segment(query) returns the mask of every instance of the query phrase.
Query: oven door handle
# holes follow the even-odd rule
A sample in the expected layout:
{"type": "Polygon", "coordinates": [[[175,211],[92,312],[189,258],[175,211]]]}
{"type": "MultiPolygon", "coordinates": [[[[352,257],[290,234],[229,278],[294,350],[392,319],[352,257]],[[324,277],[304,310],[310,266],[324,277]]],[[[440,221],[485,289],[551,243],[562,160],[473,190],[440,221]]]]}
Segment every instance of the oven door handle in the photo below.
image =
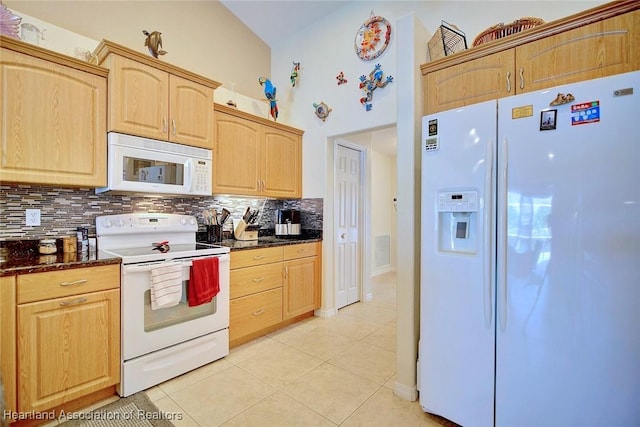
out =
{"type": "Polygon", "coordinates": [[[192,266],[192,260],[185,260],[183,261],[176,261],[172,263],[170,261],[169,263],[165,262],[147,264],[137,265],[129,265],[123,267],[123,273],[132,273],[149,272],[154,268],[162,266],[166,266],[176,264],[182,265],[182,267],[188,267],[192,266]]]}

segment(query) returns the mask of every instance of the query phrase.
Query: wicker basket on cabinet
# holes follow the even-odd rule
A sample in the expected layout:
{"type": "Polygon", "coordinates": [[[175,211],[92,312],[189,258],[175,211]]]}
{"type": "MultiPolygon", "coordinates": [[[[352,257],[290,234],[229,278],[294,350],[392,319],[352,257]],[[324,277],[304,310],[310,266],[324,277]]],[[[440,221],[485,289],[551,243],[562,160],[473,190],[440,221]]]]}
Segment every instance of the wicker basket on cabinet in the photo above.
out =
{"type": "Polygon", "coordinates": [[[456,26],[443,21],[442,20],[442,25],[438,28],[433,36],[428,43],[428,49],[430,60],[435,60],[450,55],[459,51],[467,49],[466,37],[464,32],[460,31],[456,26]]]}
{"type": "Polygon", "coordinates": [[[509,24],[500,23],[492,26],[482,32],[474,39],[473,46],[478,46],[482,44],[508,36],[514,34],[516,34],[524,30],[532,28],[545,23],[543,19],[532,17],[523,17],[509,24]]]}

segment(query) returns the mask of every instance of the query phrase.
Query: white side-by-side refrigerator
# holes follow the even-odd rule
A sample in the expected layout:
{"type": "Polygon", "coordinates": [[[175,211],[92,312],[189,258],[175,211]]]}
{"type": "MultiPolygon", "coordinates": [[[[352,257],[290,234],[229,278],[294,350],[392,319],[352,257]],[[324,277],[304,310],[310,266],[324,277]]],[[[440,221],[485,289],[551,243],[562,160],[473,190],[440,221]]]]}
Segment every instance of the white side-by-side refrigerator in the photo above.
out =
{"type": "Polygon", "coordinates": [[[532,427],[546,426],[640,426],[640,71],[513,96],[423,117],[422,156],[422,191],[419,377],[420,402],[424,410],[465,426],[532,427]]]}

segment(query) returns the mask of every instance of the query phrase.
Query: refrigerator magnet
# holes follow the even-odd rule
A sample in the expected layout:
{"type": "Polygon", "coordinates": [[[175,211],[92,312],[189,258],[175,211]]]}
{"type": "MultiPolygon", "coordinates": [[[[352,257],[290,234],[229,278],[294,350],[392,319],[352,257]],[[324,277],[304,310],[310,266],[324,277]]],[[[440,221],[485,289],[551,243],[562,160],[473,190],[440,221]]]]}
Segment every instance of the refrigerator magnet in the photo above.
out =
{"type": "Polygon", "coordinates": [[[552,130],[556,129],[556,124],[557,110],[545,110],[541,111],[540,126],[540,131],[552,130]]]}
{"type": "Polygon", "coordinates": [[[600,101],[592,101],[571,106],[571,126],[593,123],[600,122],[600,101]]]}

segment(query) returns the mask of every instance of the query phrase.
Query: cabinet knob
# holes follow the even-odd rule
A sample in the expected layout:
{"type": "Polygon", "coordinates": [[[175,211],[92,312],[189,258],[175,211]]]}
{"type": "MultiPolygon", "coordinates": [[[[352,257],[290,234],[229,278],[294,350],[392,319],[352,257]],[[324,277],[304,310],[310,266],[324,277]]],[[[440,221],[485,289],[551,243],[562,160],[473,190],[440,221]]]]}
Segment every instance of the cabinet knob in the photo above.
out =
{"type": "Polygon", "coordinates": [[[175,135],[176,135],[177,131],[177,128],[175,119],[172,119],[172,134],[175,135]]]}
{"type": "Polygon", "coordinates": [[[511,84],[510,79],[511,75],[510,71],[507,71],[506,76],[506,90],[507,92],[511,92],[511,84]]]}
{"type": "Polygon", "coordinates": [[[520,89],[524,89],[525,84],[524,79],[524,69],[522,68],[520,68],[520,89]]]}
{"type": "Polygon", "coordinates": [[[256,311],[251,314],[254,316],[258,316],[262,314],[263,312],[264,314],[265,309],[263,308],[261,309],[256,311]]]}
{"type": "Polygon", "coordinates": [[[262,277],[255,278],[254,277],[253,282],[258,283],[264,280],[264,276],[262,277]]]}
{"type": "Polygon", "coordinates": [[[168,122],[166,117],[163,117],[163,131],[164,133],[168,132],[168,122]]]}

